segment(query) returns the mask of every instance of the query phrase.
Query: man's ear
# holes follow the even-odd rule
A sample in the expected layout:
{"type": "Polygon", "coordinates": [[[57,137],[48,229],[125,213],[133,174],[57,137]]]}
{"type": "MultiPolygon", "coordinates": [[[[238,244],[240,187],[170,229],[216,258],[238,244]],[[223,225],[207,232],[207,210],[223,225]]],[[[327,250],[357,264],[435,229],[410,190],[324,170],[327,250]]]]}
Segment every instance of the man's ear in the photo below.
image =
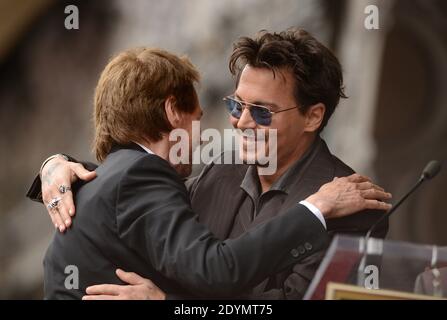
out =
{"type": "Polygon", "coordinates": [[[322,122],[323,122],[325,111],[325,105],[322,103],[318,103],[316,104],[311,106],[307,111],[305,117],[305,126],[304,131],[307,132],[313,132],[317,131],[320,127],[322,122]]]}
{"type": "Polygon", "coordinates": [[[172,128],[178,128],[181,122],[181,116],[179,112],[176,107],[176,100],[173,96],[169,96],[165,101],[165,112],[168,120],[172,128]]]}

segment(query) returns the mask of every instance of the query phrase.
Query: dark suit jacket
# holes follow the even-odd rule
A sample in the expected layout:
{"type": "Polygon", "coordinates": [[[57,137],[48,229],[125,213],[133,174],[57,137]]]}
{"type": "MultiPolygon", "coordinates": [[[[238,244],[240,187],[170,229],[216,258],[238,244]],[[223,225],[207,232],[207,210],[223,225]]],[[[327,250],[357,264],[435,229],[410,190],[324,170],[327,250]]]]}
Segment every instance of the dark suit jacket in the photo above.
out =
{"type": "Polygon", "coordinates": [[[188,292],[207,297],[228,297],[244,291],[268,276],[285,269],[325,247],[329,238],[320,221],[305,206],[297,205],[277,219],[272,219],[268,224],[260,224],[251,231],[235,239],[220,241],[203,225],[199,223],[190,206],[189,195],[184,184],[173,168],[164,160],[155,155],[150,155],[136,145],[126,147],[117,147],[97,169],[97,178],[81,187],[77,193],[75,201],[77,212],[71,229],[64,234],[56,233],[44,259],[45,298],[81,298],[87,286],[100,283],[121,283],[114,274],[117,267],[136,272],[143,276],[151,279],[164,291],[183,294],[188,292]],[[64,274],[67,266],[76,266],[79,271],[79,289],[67,289],[65,284],[68,274],[64,274]],[[293,249],[297,246],[305,246],[308,250],[298,253],[293,249]]]}
{"type": "MultiPolygon", "coordinates": [[[[242,203],[247,195],[241,187],[242,182],[249,167],[248,165],[215,165],[211,163],[202,172],[199,176],[188,181],[187,185],[190,192],[193,210],[198,214],[201,222],[208,226],[213,233],[221,239],[226,239],[232,232],[238,212],[242,203]]],[[[251,229],[273,218],[281,215],[294,205],[317,191],[323,184],[332,181],[334,177],[341,177],[350,175],[355,172],[335,156],[331,154],[325,142],[318,137],[314,145],[306,156],[301,168],[289,181],[293,181],[287,186],[288,195],[280,205],[269,212],[256,216],[247,229],[251,229]]],[[[326,251],[322,250],[280,273],[265,280],[250,293],[248,297],[259,299],[280,299],[284,298],[295,299],[302,298],[320,263],[326,251]]],[[[332,236],[339,233],[357,236],[365,235],[373,223],[384,214],[384,212],[367,210],[347,217],[327,220],[328,233],[332,236]]],[[[374,232],[373,237],[384,238],[388,230],[388,219],[385,219],[374,232]]]]}

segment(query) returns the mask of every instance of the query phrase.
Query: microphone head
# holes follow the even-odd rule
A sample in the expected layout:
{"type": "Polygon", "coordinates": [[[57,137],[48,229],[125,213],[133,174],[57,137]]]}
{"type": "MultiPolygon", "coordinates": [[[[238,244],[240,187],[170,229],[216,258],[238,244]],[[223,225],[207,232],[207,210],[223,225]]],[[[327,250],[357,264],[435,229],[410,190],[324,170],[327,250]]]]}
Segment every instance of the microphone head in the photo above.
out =
{"type": "Polygon", "coordinates": [[[423,173],[422,175],[424,179],[431,179],[437,175],[440,171],[441,169],[441,165],[438,161],[434,160],[431,160],[426,166],[423,171],[423,173]]]}

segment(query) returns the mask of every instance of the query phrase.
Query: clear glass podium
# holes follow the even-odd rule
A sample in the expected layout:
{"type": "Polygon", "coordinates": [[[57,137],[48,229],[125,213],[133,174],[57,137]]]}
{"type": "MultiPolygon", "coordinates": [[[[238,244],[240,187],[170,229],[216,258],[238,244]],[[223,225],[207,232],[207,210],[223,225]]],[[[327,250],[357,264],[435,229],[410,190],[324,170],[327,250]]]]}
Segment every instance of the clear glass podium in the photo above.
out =
{"type": "Polygon", "coordinates": [[[447,248],[371,238],[367,241],[363,238],[336,236],[333,240],[308,289],[304,298],[308,300],[321,299],[438,299],[447,298],[447,248]]]}

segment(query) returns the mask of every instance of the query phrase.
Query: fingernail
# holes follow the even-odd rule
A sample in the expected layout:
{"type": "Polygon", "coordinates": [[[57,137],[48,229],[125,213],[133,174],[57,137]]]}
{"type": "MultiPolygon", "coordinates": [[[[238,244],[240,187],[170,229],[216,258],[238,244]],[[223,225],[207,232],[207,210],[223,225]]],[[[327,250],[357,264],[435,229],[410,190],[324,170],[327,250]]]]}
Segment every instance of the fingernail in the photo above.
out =
{"type": "Polygon", "coordinates": [[[61,232],[64,232],[65,228],[65,227],[61,225],[59,228],[60,233],[61,232]]]}
{"type": "Polygon", "coordinates": [[[65,220],[65,225],[68,227],[70,225],[71,221],[68,219],[65,220]]]}
{"type": "Polygon", "coordinates": [[[56,224],[55,223],[55,228],[58,229],[58,225],[56,224]]]}
{"type": "Polygon", "coordinates": [[[73,213],[72,209],[69,209],[69,214],[71,217],[73,213]]]}

